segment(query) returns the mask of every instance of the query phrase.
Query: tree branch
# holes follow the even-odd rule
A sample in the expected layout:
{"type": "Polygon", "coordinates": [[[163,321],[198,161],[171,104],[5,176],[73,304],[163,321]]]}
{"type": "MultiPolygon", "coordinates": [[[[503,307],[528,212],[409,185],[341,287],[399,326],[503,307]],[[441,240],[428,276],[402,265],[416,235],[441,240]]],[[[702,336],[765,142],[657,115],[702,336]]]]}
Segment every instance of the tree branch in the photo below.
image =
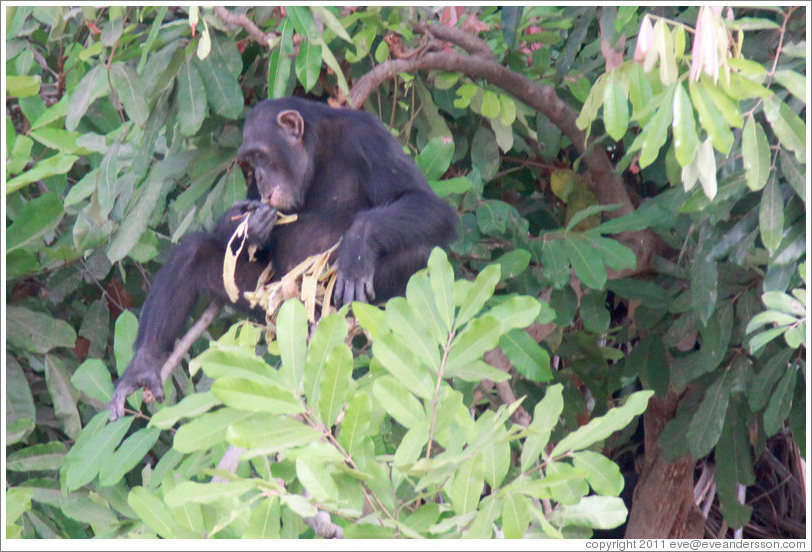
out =
{"type": "MultiPolygon", "coordinates": [[[[351,91],[349,101],[351,106],[358,108],[364,103],[370,94],[384,82],[395,77],[398,73],[436,70],[457,72],[474,79],[483,79],[507,92],[517,99],[547,116],[571,141],[583,158],[588,174],[591,188],[602,205],[621,204],[623,207],[605,215],[611,219],[633,212],[634,206],[626,190],[622,177],[616,172],[604,149],[575,125],[577,115],[556,93],[551,85],[541,85],[499,64],[491,56],[488,60],[479,53],[479,47],[467,45],[477,51],[476,55],[428,52],[410,59],[391,59],[375,67],[355,83],[351,91]]],[[[645,230],[618,236],[620,240],[634,250],[638,259],[638,266],[633,271],[625,271],[621,276],[646,270],[649,265],[651,253],[661,249],[661,242],[653,232],[645,230]]],[[[419,26],[416,30],[424,30],[439,38],[453,36],[454,41],[461,41],[461,35],[472,36],[458,30],[439,29],[440,25],[431,25],[424,28],[419,26]]],[[[478,38],[472,37],[477,42],[481,42],[478,38]]]]}
{"type": "Polygon", "coordinates": [[[415,30],[423,34],[428,35],[443,41],[449,42],[462,48],[470,54],[490,61],[496,62],[496,57],[488,45],[476,35],[455,27],[450,27],[443,25],[432,24],[430,25],[416,25],[415,30]]]}
{"type": "Polygon", "coordinates": [[[252,39],[263,47],[267,47],[269,43],[267,35],[252,22],[247,16],[243,15],[234,14],[228,11],[225,7],[219,6],[214,6],[214,11],[222,21],[229,25],[241,27],[246,30],[252,39]]]}
{"type": "Polygon", "coordinates": [[[194,342],[198,339],[203,332],[211,323],[222,306],[213,302],[204,312],[200,317],[176,344],[171,354],[164,363],[161,368],[160,373],[162,383],[166,382],[175,366],[179,364],[184,356],[189,350],[194,342]]]}

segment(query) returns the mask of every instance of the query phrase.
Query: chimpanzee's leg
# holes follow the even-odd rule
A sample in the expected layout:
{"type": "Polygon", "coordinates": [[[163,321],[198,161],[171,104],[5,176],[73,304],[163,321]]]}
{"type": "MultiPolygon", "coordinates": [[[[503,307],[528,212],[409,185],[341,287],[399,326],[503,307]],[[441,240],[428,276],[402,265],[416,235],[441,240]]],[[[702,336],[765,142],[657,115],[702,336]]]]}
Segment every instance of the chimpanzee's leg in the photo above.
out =
{"type": "Polygon", "coordinates": [[[410,277],[417,271],[426,267],[432,246],[421,246],[397,250],[384,255],[377,259],[373,281],[375,296],[375,302],[383,302],[394,296],[405,295],[406,286],[410,277]]]}

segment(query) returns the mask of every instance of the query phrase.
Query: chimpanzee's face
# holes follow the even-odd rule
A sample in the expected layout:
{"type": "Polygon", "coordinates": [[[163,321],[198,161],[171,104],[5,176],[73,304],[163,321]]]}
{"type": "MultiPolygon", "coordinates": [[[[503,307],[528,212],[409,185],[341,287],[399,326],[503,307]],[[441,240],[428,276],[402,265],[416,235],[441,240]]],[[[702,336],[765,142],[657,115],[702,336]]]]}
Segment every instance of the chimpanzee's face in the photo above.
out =
{"type": "Polygon", "coordinates": [[[260,109],[252,112],[245,124],[243,135],[243,143],[238,153],[247,181],[254,179],[262,201],[283,212],[292,213],[303,205],[307,189],[310,160],[303,142],[304,124],[302,117],[297,111],[289,110],[276,114],[260,109]]]}

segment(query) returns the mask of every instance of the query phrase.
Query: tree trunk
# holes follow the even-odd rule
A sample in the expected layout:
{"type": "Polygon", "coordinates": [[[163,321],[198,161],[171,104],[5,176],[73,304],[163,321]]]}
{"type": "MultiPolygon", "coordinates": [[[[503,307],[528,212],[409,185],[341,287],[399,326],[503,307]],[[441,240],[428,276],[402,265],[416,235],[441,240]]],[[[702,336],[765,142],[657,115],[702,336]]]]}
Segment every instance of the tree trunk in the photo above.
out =
{"type": "Polygon", "coordinates": [[[642,475],[634,491],[632,506],[624,538],[703,538],[705,521],[694,500],[694,472],[696,461],[688,454],[673,462],[668,461],[657,442],[664,427],[674,416],[679,398],[671,390],[665,398],[653,397],[644,415],[645,447],[645,461],[642,475]]]}

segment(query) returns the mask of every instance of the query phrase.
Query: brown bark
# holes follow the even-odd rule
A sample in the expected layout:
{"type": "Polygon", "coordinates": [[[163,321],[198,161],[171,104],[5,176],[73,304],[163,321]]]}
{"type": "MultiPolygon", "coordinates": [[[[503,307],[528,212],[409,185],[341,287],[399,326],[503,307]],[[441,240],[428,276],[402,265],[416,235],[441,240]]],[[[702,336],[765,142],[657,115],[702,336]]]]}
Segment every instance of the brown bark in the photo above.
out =
{"type": "Polygon", "coordinates": [[[696,462],[689,454],[673,462],[668,461],[657,442],[665,426],[674,416],[680,398],[671,390],[665,398],[653,397],[644,415],[645,447],[645,461],[642,475],[634,491],[633,502],[624,538],[675,538],[694,539],[703,537],[705,521],[694,500],[694,470],[696,462]]]}
{"type": "MultiPolygon", "coordinates": [[[[375,67],[354,84],[348,101],[352,107],[359,108],[373,91],[385,81],[394,78],[398,73],[436,70],[457,72],[474,79],[482,79],[510,94],[515,98],[542,113],[568,137],[583,158],[591,188],[600,203],[604,205],[621,204],[619,209],[605,214],[610,219],[633,212],[634,206],[626,190],[623,178],[615,170],[603,147],[594,143],[594,137],[587,138],[586,133],[578,128],[575,123],[577,115],[556,93],[554,87],[540,84],[500,64],[491,57],[481,53],[482,48],[479,39],[468,37],[464,41],[458,35],[462,31],[451,33],[437,25],[418,26],[415,30],[439,39],[451,41],[469,52],[465,54],[426,51],[409,59],[391,59],[375,67]]],[[[638,232],[624,232],[617,238],[636,253],[638,261],[637,267],[611,276],[621,277],[648,270],[651,253],[662,249],[662,241],[649,229],[638,232]]]]}

